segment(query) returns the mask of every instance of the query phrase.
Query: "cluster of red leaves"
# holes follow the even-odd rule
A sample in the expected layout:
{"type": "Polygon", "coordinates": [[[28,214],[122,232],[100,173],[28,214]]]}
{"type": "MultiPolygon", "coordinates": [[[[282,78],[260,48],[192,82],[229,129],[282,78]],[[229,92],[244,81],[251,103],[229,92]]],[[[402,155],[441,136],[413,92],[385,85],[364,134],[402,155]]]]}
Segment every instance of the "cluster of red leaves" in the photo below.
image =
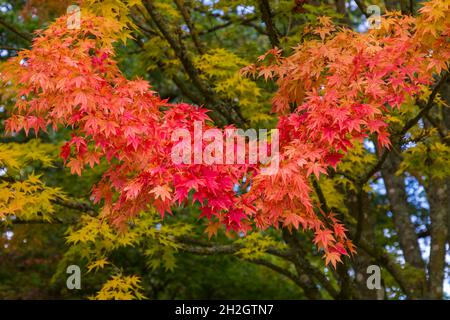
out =
{"type": "Polygon", "coordinates": [[[344,228],[331,213],[315,212],[309,181],[310,175],[324,173],[329,166],[334,167],[356,140],[375,133],[381,146],[389,145],[385,117],[391,108],[399,107],[406,94],[416,94],[420,84],[430,84],[432,73],[442,68],[449,57],[448,42],[443,41],[449,30],[413,30],[414,18],[390,18],[385,30],[363,35],[345,29],[333,34],[334,28],[327,19],[322,19],[323,27],[316,30],[322,40],[312,40],[300,45],[290,57],[284,59],[276,48],[269,53],[274,64],[250,67],[245,71],[278,80],[279,90],[274,99],[274,111],[279,113],[281,163],[278,172],[272,175],[258,175],[258,168],[242,165],[175,164],[171,159],[172,131],[183,128],[193,132],[194,121],[201,121],[205,127],[211,128],[205,109],[185,104],[169,104],[158,97],[144,80],[131,81],[124,78],[114,61],[112,43],[120,27],[111,20],[84,14],[81,29],[66,29],[66,17],[60,18],[34,40],[32,50],[23,51],[6,66],[3,78],[19,85],[15,114],[6,123],[10,131],[47,130],[47,126],[73,128],[73,137],[63,148],[61,154],[73,173],[80,174],[86,165],[93,166],[105,158],[111,165],[94,189],[92,194],[96,202],[104,201],[102,214],[119,226],[149,205],[156,207],[161,213],[170,212],[171,207],[190,201],[199,203],[203,216],[223,224],[229,229],[247,232],[254,222],[261,230],[270,226],[301,227],[315,232],[315,244],[325,252],[326,260],[334,264],[354,249],[346,237],[344,228]],[[250,184],[250,191],[242,194],[234,191],[235,186],[242,183],[244,176],[250,184]],[[423,42],[420,38],[434,33],[433,41],[423,42]],[[432,68],[426,65],[433,61],[432,68]]]}

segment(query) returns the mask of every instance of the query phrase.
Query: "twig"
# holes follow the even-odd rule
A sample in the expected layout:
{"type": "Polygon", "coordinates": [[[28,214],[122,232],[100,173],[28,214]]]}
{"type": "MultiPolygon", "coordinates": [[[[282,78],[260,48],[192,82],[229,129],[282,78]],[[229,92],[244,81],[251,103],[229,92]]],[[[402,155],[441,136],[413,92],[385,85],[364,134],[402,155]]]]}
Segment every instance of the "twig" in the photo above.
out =
{"type": "Polygon", "coordinates": [[[18,30],[13,26],[0,17],[0,25],[1,25],[21,38],[27,41],[27,42],[31,42],[32,38],[31,36],[18,30]]]}
{"type": "Polygon", "coordinates": [[[279,40],[278,34],[279,34],[274,24],[272,17],[273,16],[271,10],[269,2],[266,0],[258,0],[259,9],[260,9],[262,15],[262,19],[265,23],[267,32],[271,43],[272,47],[278,47],[280,43],[279,40]]]}

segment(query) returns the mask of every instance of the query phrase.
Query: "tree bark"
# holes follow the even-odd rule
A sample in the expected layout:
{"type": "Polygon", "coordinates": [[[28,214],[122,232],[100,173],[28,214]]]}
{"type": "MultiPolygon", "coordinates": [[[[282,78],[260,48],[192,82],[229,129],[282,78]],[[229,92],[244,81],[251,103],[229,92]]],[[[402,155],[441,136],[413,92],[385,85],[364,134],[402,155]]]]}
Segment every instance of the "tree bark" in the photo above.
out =
{"type": "Polygon", "coordinates": [[[406,187],[404,180],[404,176],[397,176],[396,173],[401,162],[400,158],[395,151],[390,153],[382,169],[382,175],[384,180],[392,214],[395,228],[404,257],[407,263],[416,268],[423,270],[425,266],[421,254],[415,227],[411,221],[409,212],[411,208],[407,201],[406,187]]]}
{"type": "Polygon", "coordinates": [[[449,191],[444,180],[432,178],[427,189],[428,199],[430,207],[431,236],[430,259],[428,269],[429,273],[428,286],[428,293],[427,297],[431,299],[443,299],[443,283],[445,275],[445,265],[446,245],[448,234],[448,213],[450,209],[449,200],[449,191]]]}

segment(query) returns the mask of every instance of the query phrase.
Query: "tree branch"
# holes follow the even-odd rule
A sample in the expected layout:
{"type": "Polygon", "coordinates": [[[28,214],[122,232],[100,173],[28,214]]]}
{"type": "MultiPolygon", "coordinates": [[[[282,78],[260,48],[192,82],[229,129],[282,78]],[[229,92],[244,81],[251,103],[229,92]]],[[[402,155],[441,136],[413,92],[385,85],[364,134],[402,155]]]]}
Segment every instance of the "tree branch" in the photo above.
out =
{"type": "Polygon", "coordinates": [[[366,243],[364,239],[361,239],[359,245],[360,248],[362,249],[373,258],[390,273],[395,280],[399,285],[401,289],[407,296],[412,298],[417,297],[419,293],[415,291],[416,285],[415,283],[411,283],[411,279],[408,272],[404,272],[400,265],[396,262],[394,258],[382,249],[377,248],[370,244],[366,243]]]}
{"type": "Polygon", "coordinates": [[[192,22],[191,19],[190,14],[185,4],[184,0],[174,0],[175,3],[178,9],[182,15],[185,22],[189,30],[190,35],[197,50],[201,55],[204,54],[205,50],[198,36],[198,33],[195,26],[192,22]]]}
{"type": "Polygon", "coordinates": [[[31,42],[32,41],[32,37],[29,35],[25,33],[20,31],[6,21],[1,17],[0,18],[0,25],[1,25],[11,32],[15,34],[21,38],[27,41],[27,42],[31,42]]]}
{"type": "MultiPolygon", "coordinates": [[[[399,176],[396,173],[401,163],[401,157],[395,153],[391,152],[385,162],[385,166],[381,170],[386,189],[387,196],[389,200],[390,207],[393,217],[393,221],[401,249],[406,262],[415,267],[421,270],[424,270],[425,264],[422,258],[415,227],[410,218],[410,206],[407,200],[406,188],[403,174],[399,176]]],[[[392,148],[397,148],[399,147],[393,144],[392,148]]]]}
{"type": "Polygon", "coordinates": [[[265,23],[267,32],[271,43],[272,47],[278,47],[280,43],[279,40],[278,34],[279,34],[274,24],[272,17],[273,17],[270,6],[268,0],[258,0],[258,5],[262,15],[262,19],[265,23]]]}
{"type": "MultiPolygon", "coordinates": [[[[220,115],[224,117],[228,123],[234,123],[242,127],[245,127],[245,119],[242,118],[236,110],[236,106],[231,105],[227,106],[205,82],[201,78],[199,72],[193,63],[186,48],[181,40],[182,34],[182,30],[176,26],[173,33],[178,34],[179,38],[178,41],[173,37],[165,20],[157,11],[152,0],[145,0],[144,4],[150,16],[163,36],[168,42],[171,47],[182,64],[186,72],[189,76],[193,83],[205,97],[209,104],[208,106],[216,111],[220,115]]],[[[220,118],[216,117],[214,119],[219,125],[224,123],[220,118]]]]}
{"type": "Polygon", "coordinates": [[[300,287],[303,288],[304,284],[298,276],[285,269],[270,262],[266,260],[260,259],[254,259],[250,260],[245,260],[251,263],[264,266],[282,275],[283,275],[292,281],[300,287]]]}
{"type": "MultiPolygon", "coordinates": [[[[205,241],[198,239],[185,236],[175,238],[178,242],[184,245],[182,250],[189,252],[197,254],[209,255],[216,254],[233,254],[245,247],[240,244],[236,243],[230,244],[211,244],[211,242],[205,241]]],[[[266,248],[266,253],[276,256],[283,259],[288,260],[292,259],[291,254],[287,251],[281,250],[278,248],[272,247],[266,248]]]]}
{"type": "Polygon", "coordinates": [[[367,12],[367,8],[363,2],[362,0],[355,0],[355,2],[358,7],[362,13],[366,18],[369,18],[370,15],[367,12]]]}

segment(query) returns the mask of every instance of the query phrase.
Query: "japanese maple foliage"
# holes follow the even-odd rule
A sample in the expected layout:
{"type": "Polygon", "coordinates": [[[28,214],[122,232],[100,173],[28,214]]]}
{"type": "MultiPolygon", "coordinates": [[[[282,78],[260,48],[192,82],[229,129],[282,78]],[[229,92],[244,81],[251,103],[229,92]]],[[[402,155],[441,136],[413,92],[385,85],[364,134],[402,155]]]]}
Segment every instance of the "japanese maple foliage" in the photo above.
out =
{"type": "Polygon", "coordinates": [[[405,96],[417,93],[421,85],[431,84],[433,74],[445,69],[449,54],[449,24],[430,9],[437,1],[425,5],[422,18],[389,16],[380,30],[361,35],[346,29],[338,30],[325,18],[321,19],[322,27],[312,31],[321,37],[303,43],[296,48],[291,56],[283,58],[279,49],[273,49],[259,60],[270,56],[273,64],[248,67],[246,72],[276,79],[279,89],[274,98],[274,111],[280,114],[280,169],[272,175],[260,175],[258,167],[246,165],[175,164],[170,157],[174,144],[171,139],[173,131],[182,128],[193,132],[194,121],[201,121],[205,127],[213,128],[206,109],[186,104],[171,104],[159,98],[144,80],[127,80],[121,73],[114,60],[113,43],[121,27],[110,19],[83,13],[80,29],[67,29],[65,16],[60,18],[34,40],[32,50],[23,51],[8,63],[2,75],[5,80],[14,82],[19,87],[15,113],[7,122],[8,129],[13,132],[23,129],[27,132],[68,127],[74,128],[72,139],[62,148],[61,156],[73,173],[81,175],[87,165],[92,167],[105,158],[111,166],[93,190],[94,201],[103,205],[102,214],[119,227],[151,204],[163,214],[175,206],[191,201],[199,203],[204,217],[223,224],[229,229],[246,232],[255,224],[262,229],[272,226],[302,227],[315,233],[314,243],[325,252],[326,261],[335,265],[341,256],[354,251],[353,246],[346,236],[344,227],[331,213],[319,211],[311,197],[310,176],[325,174],[328,167],[335,167],[355,141],[376,133],[380,146],[389,146],[386,116],[392,108],[400,108],[405,96]],[[244,176],[251,189],[244,194],[233,191],[235,186],[243,183],[244,176]],[[429,29],[430,24],[439,25],[441,21],[443,27],[429,29]]]}
{"type": "Polygon", "coordinates": [[[231,229],[240,230],[244,228],[241,221],[245,217],[232,187],[245,175],[246,165],[217,166],[173,164],[171,153],[174,143],[171,139],[173,130],[185,128],[192,132],[196,120],[207,126],[207,110],[185,104],[172,105],[160,99],[150,88],[148,82],[140,80],[129,81],[122,76],[113,59],[112,41],[108,37],[118,31],[118,25],[105,18],[86,15],[79,30],[66,28],[66,18],[62,17],[35,40],[31,51],[24,51],[11,62],[6,73],[20,85],[17,113],[8,120],[8,128],[12,131],[23,129],[28,133],[29,129],[46,131],[50,125],[55,129],[61,126],[73,127],[72,139],[63,146],[61,156],[73,173],[81,175],[86,164],[92,167],[104,158],[112,164],[93,191],[94,202],[104,201],[102,214],[109,217],[116,225],[122,226],[125,221],[151,205],[162,213],[171,211],[171,206],[186,201],[190,190],[196,190],[192,200],[200,202],[208,218],[212,212],[231,229]]]}
{"type": "Polygon", "coordinates": [[[385,16],[380,29],[362,34],[345,28],[337,29],[326,16],[319,19],[320,26],[304,32],[312,34],[312,39],[298,45],[290,56],[283,58],[281,50],[275,48],[259,58],[259,63],[243,69],[243,73],[275,80],[279,87],[273,99],[273,111],[280,115],[279,123],[282,164],[278,174],[269,177],[257,176],[251,192],[260,195],[259,212],[254,219],[265,225],[281,220],[286,225],[302,225],[315,231],[315,243],[325,250],[327,261],[339,261],[339,253],[345,254],[344,243],[349,249],[353,245],[345,239],[344,231],[332,215],[326,218],[332,223],[334,231],[330,234],[321,220],[315,219],[308,180],[309,176],[314,173],[318,178],[320,173],[326,174],[327,167],[334,167],[356,142],[375,134],[380,148],[390,146],[387,117],[393,109],[400,108],[406,97],[418,94],[422,86],[431,84],[434,76],[448,69],[450,54],[450,10],[448,2],[432,1],[424,4],[419,18],[392,13],[385,16]]]}

